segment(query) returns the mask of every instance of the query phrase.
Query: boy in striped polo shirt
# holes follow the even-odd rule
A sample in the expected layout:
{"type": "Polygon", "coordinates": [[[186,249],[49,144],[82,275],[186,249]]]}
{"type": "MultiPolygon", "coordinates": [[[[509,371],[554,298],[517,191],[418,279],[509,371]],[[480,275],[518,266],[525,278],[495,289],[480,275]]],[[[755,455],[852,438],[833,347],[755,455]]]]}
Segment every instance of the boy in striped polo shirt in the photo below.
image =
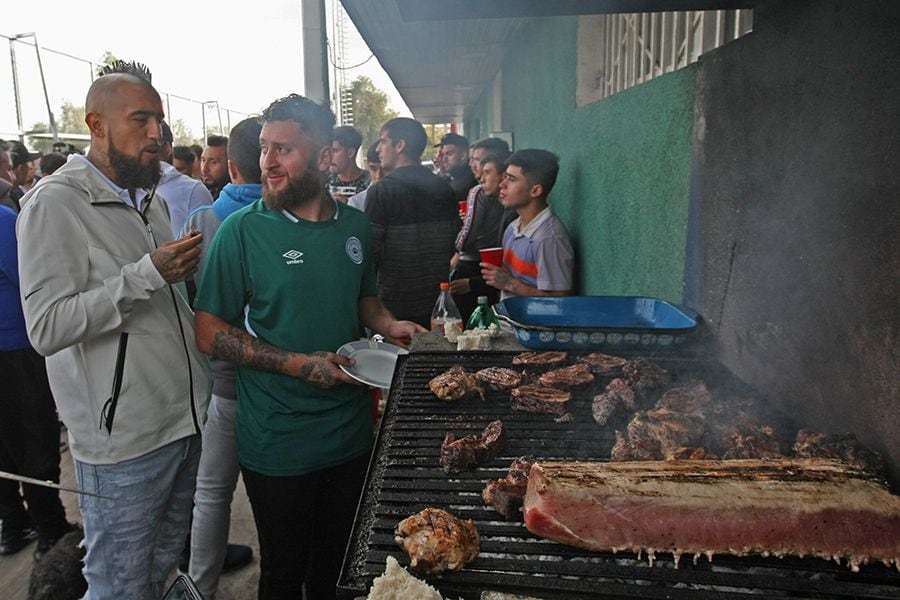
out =
{"type": "Polygon", "coordinates": [[[558,172],[558,157],[549,151],[538,149],[525,149],[513,153],[506,162],[506,174],[500,186],[500,201],[505,207],[515,209],[519,216],[507,228],[503,237],[503,266],[499,267],[486,263],[481,263],[483,277],[486,283],[501,290],[501,300],[513,296],[563,296],[572,294],[574,254],[566,229],[547,203],[547,198],[556,180],[558,172]]]}

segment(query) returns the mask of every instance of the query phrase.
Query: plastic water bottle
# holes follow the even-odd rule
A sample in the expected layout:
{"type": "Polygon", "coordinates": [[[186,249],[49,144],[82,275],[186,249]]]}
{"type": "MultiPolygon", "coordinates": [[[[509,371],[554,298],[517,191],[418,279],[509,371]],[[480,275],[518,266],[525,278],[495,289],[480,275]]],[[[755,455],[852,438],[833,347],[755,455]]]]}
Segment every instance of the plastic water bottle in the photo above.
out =
{"type": "Polygon", "coordinates": [[[480,329],[489,329],[492,324],[496,326],[498,330],[500,326],[492,308],[489,304],[487,296],[479,296],[477,300],[477,306],[471,315],[466,326],[467,330],[480,329]]]}
{"type": "Polygon", "coordinates": [[[431,331],[438,329],[443,333],[445,332],[445,327],[447,323],[455,323],[462,329],[462,317],[450,293],[449,283],[440,283],[440,292],[433,309],[431,317],[431,331]]]}

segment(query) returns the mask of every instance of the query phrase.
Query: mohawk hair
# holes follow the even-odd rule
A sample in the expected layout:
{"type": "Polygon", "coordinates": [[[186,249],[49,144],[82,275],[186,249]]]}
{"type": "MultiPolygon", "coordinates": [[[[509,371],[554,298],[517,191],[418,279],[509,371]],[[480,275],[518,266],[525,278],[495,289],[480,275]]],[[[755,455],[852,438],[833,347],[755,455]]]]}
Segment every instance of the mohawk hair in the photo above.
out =
{"type": "Polygon", "coordinates": [[[148,84],[152,84],[152,73],[145,64],[134,61],[129,61],[115,60],[109,64],[101,67],[98,72],[98,78],[106,75],[119,73],[132,75],[143,80],[148,84]]]}

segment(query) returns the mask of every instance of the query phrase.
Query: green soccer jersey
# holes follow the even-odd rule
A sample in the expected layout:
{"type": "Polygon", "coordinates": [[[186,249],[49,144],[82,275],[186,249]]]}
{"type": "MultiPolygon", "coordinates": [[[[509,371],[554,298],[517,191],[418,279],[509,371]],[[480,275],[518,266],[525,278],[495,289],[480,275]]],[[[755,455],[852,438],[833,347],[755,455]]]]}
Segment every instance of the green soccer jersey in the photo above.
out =
{"type": "MultiPolygon", "coordinates": [[[[261,199],[229,216],[222,224],[212,244],[195,302],[195,309],[213,314],[276,347],[298,352],[333,351],[361,335],[357,304],[361,297],[377,295],[374,261],[371,255],[371,227],[365,214],[335,201],[335,216],[327,221],[313,222],[299,219],[287,211],[271,211],[261,199]]],[[[237,390],[236,443],[241,464],[253,471],[272,476],[300,475],[343,463],[369,450],[372,440],[371,408],[365,388],[347,384],[325,391],[299,379],[241,366],[237,367],[237,390]]]]}

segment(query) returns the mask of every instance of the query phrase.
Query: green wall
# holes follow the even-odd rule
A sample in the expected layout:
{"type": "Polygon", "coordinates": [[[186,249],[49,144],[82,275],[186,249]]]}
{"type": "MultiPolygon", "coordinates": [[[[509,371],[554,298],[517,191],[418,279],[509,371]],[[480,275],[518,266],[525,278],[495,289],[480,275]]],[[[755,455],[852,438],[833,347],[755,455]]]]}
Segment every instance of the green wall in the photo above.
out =
{"type": "MultiPolygon", "coordinates": [[[[577,293],[589,295],[648,295],[681,302],[692,146],[695,67],[688,67],[579,109],[575,109],[577,17],[542,19],[522,42],[508,52],[502,68],[502,130],[513,131],[515,148],[542,147],[560,155],[560,175],[549,200],[569,230],[576,251],[577,293]]],[[[469,124],[479,118],[488,131],[498,128],[488,113],[490,93],[487,89],[466,119],[469,124]]]]}

